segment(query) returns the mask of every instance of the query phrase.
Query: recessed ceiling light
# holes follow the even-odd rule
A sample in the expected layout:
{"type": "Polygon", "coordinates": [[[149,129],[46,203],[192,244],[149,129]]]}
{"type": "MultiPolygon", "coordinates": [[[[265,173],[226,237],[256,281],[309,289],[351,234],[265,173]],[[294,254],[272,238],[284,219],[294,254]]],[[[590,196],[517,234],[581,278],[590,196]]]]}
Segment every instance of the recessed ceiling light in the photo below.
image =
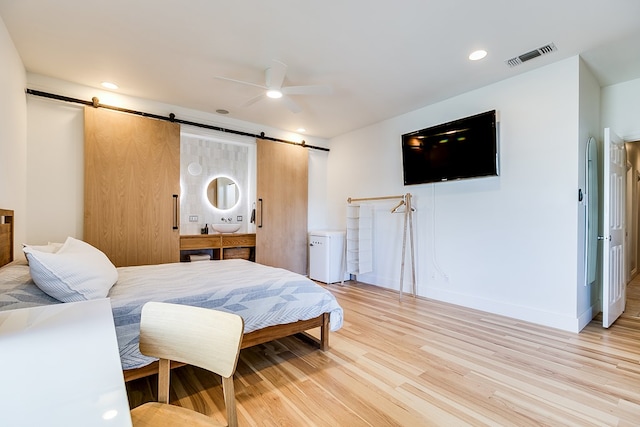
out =
{"type": "Polygon", "coordinates": [[[216,113],[224,115],[229,114],[229,111],[225,109],[218,109],[217,108],[216,113]]]}
{"type": "Polygon", "coordinates": [[[283,95],[281,91],[277,90],[268,90],[266,94],[269,97],[275,99],[281,98],[283,95]]]}
{"type": "Polygon", "coordinates": [[[301,127],[302,128],[298,128],[297,131],[298,132],[302,133],[306,132],[306,129],[301,127]]]}
{"type": "Polygon", "coordinates": [[[468,58],[473,61],[479,60],[485,58],[487,55],[487,51],[483,50],[476,50],[470,54],[468,58]]]}
{"type": "Polygon", "coordinates": [[[118,85],[117,85],[114,83],[105,81],[100,84],[105,88],[113,90],[118,89],[118,85]]]}

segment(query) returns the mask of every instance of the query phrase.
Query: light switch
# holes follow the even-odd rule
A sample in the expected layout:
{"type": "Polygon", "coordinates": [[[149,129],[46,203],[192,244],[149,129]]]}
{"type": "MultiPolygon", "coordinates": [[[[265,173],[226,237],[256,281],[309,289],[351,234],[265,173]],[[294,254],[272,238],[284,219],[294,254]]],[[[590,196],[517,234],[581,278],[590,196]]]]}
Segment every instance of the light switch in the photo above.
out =
{"type": "Polygon", "coordinates": [[[190,215],[189,218],[189,222],[198,222],[198,216],[196,215],[190,215]]]}

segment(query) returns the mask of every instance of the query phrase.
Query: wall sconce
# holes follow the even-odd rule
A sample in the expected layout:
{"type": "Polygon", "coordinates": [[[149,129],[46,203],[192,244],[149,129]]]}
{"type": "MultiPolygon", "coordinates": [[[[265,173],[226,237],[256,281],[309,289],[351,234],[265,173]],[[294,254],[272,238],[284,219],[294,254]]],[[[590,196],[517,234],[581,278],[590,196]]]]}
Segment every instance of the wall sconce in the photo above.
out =
{"type": "Polygon", "coordinates": [[[199,176],[202,172],[202,167],[199,163],[195,162],[193,162],[188,165],[187,169],[190,175],[195,176],[199,176]]]}

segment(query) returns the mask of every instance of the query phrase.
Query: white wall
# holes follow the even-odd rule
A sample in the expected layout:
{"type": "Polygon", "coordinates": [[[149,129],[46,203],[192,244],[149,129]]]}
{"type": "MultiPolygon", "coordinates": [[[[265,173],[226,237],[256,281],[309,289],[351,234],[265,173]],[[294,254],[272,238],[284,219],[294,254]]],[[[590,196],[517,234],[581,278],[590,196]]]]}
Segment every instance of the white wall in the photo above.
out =
{"type": "MultiPolygon", "coordinates": [[[[82,238],[83,210],[83,106],[51,100],[36,96],[28,96],[28,123],[29,181],[26,193],[29,205],[27,242],[40,245],[49,241],[61,241],[67,236],[82,238]]],[[[173,112],[180,119],[257,134],[264,131],[267,136],[296,142],[304,139],[307,144],[322,147],[328,147],[328,140],[299,135],[251,123],[238,121],[220,116],[137,98],[127,97],[34,74],[27,74],[27,84],[28,88],[84,100],[97,96],[101,103],[166,116],[173,112]]],[[[325,223],[324,208],[326,201],[326,171],[324,164],[325,152],[310,150],[310,180],[309,227],[323,227],[325,223]]],[[[217,135],[223,140],[234,135],[188,126],[188,132],[193,134],[201,131],[202,135],[217,135]]]]}
{"type": "Polygon", "coordinates": [[[0,208],[14,210],[15,217],[14,226],[15,240],[14,255],[19,256],[22,241],[25,241],[26,225],[25,215],[27,208],[26,184],[27,170],[27,135],[26,124],[27,120],[25,91],[26,83],[26,76],[24,67],[12,41],[1,18],[0,19],[0,107],[0,208]]]}
{"type": "MultiPolygon", "coordinates": [[[[598,141],[601,133],[600,122],[600,86],[596,78],[583,61],[580,61],[579,67],[579,133],[578,140],[579,148],[577,161],[578,171],[578,186],[584,192],[586,188],[586,150],[587,142],[591,136],[598,141]]],[[[578,279],[576,285],[576,313],[579,323],[577,328],[581,329],[587,325],[600,310],[600,281],[598,277],[599,267],[596,273],[596,282],[587,284],[586,269],[586,229],[587,197],[577,204],[578,228],[578,250],[576,255],[578,279]]]]}
{"type": "Polygon", "coordinates": [[[605,87],[601,89],[602,109],[601,121],[603,128],[609,127],[620,136],[627,141],[633,141],[640,140],[640,78],[626,82],[605,87]]]}
{"type": "MultiPolygon", "coordinates": [[[[330,226],[344,229],[347,197],[370,197],[412,193],[417,204],[415,219],[417,242],[417,278],[419,295],[569,330],[578,330],[576,303],[578,232],[577,208],[579,137],[579,57],[574,57],[450,99],[333,139],[328,164],[328,180],[330,226]],[[404,187],[402,177],[401,134],[492,109],[498,110],[500,149],[500,176],[479,179],[404,187]]],[[[381,203],[374,214],[374,273],[357,277],[362,281],[397,289],[400,275],[401,216],[388,213],[388,205],[381,203]]]]}
{"type": "Polygon", "coordinates": [[[36,244],[45,244],[49,242],[64,242],[67,236],[81,238],[83,230],[83,194],[84,190],[83,145],[83,119],[82,110],[75,106],[46,99],[29,96],[27,100],[28,122],[28,145],[27,212],[25,218],[28,226],[25,243],[36,244]]]}

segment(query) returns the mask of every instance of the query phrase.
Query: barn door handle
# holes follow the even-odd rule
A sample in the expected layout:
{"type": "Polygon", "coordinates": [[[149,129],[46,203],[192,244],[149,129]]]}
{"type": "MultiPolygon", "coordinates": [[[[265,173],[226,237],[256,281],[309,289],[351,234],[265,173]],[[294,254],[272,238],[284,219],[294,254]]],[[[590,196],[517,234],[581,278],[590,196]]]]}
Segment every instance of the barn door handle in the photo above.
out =
{"type": "Polygon", "coordinates": [[[178,195],[174,194],[173,197],[174,206],[173,219],[173,225],[172,229],[177,231],[178,227],[178,195]]]}
{"type": "Polygon", "coordinates": [[[258,225],[257,223],[258,228],[262,228],[263,223],[263,219],[262,214],[263,208],[262,203],[263,205],[263,201],[260,197],[258,200],[258,225]]]}

